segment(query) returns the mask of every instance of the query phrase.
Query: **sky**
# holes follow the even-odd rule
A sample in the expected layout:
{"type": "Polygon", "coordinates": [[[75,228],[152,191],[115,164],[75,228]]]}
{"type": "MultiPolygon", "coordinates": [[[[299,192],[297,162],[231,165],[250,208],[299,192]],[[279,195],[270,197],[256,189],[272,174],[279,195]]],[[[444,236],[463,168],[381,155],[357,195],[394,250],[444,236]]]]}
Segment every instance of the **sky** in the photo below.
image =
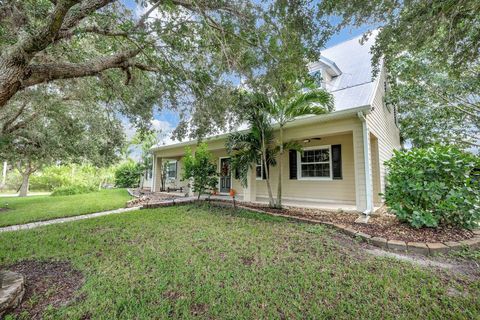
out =
{"type": "MultiPolygon", "coordinates": [[[[159,113],[155,113],[152,122],[152,127],[157,130],[161,130],[164,134],[162,143],[167,143],[171,142],[169,133],[176,127],[179,121],[179,117],[177,113],[169,110],[163,110],[159,113]]],[[[352,27],[343,29],[342,31],[335,35],[327,42],[326,46],[327,48],[342,42],[356,37],[361,35],[370,29],[367,25],[359,28],[352,27]]],[[[122,0],[126,7],[138,14],[142,10],[134,0],[122,0]]],[[[127,138],[130,138],[135,133],[135,129],[134,129],[126,123],[125,125],[126,129],[127,138]]],[[[335,23],[335,17],[333,17],[331,22],[335,23]]]]}

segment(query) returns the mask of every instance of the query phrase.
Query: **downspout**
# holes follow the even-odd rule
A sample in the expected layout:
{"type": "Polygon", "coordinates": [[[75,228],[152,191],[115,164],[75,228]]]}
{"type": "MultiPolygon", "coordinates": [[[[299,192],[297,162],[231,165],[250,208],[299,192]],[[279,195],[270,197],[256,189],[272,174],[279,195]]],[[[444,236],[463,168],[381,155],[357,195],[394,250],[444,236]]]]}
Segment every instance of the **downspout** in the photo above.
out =
{"type": "Polygon", "coordinates": [[[366,198],[366,209],[363,213],[368,216],[373,211],[372,202],[373,204],[372,187],[372,178],[370,170],[369,155],[369,139],[368,128],[364,112],[360,111],[357,114],[358,118],[360,119],[362,123],[363,145],[364,156],[365,170],[365,176],[366,198]]]}

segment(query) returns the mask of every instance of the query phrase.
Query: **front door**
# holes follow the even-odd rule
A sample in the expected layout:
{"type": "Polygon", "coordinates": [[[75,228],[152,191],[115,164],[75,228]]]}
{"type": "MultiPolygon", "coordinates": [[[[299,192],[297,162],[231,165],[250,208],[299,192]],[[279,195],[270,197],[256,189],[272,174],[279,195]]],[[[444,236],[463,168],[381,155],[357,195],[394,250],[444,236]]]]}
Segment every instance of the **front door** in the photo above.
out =
{"type": "Polygon", "coordinates": [[[218,190],[222,193],[229,193],[231,188],[231,173],[230,158],[221,158],[220,161],[220,190],[218,190]]]}

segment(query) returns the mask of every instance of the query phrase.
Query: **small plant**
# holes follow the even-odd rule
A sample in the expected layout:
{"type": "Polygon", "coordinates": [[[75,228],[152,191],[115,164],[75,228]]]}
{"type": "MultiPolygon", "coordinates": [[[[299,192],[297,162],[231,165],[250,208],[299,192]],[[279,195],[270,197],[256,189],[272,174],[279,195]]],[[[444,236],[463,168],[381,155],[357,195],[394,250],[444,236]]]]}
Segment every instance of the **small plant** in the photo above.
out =
{"type": "Polygon", "coordinates": [[[196,148],[195,154],[188,146],[185,150],[184,169],[182,180],[193,179],[192,187],[194,192],[198,194],[198,200],[201,195],[216,189],[218,181],[218,174],[216,170],[216,166],[211,162],[212,155],[207,149],[207,144],[203,143],[196,148]]]}
{"type": "Polygon", "coordinates": [[[480,221],[480,183],[478,179],[478,169],[480,165],[479,157],[461,151],[453,147],[435,146],[430,148],[420,149],[414,149],[404,152],[396,151],[394,157],[385,163],[388,169],[387,184],[385,199],[387,204],[401,221],[407,222],[415,228],[428,227],[437,227],[441,225],[448,225],[474,229],[480,221]]]}
{"type": "Polygon", "coordinates": [[[129,161],[131,162],[126,162],[122,164],[116,169],[115,174],[115,186],[122,188],[129,188],[138,187],[140,182],[140,177],[142,173],[142,169],[140,165],[136,163],[129,161]]]}

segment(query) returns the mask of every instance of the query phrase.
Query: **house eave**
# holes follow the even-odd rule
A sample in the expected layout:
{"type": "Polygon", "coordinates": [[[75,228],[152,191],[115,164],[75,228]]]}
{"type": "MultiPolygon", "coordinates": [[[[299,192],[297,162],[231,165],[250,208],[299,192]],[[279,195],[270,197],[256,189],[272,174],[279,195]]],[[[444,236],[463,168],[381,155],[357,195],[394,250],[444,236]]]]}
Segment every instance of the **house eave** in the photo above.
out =
{"type": "MultiPolygon", "coordinates": [[[[287,123],[286,128],[291,128],[310,124],[342,119],[354,117],[357,118],[357,112],[363,112],[367,114],[371,112],[371,105],[364,105],[364,106],[337,111],[322,115],[307,116],[299,118],[294,121],[287,123]]],[[[165,150],[181,147],[196,145],[198,141],[196,140],[188,140],[190,141],[181,142],[173,144],[162,146],[152,147],[149,151],[154,152],[165,150]]],[[[225,133],[206,138],[202,141],[207,142],[215,141],[227,138],[230,133],[225,133]]],[[[278,129],[278,125],[274,125],[273,130],[278,129]]],[[[244,130],[240,130],[237,132],[245,132],[249,129],[245,129],[244,130]]]]}

